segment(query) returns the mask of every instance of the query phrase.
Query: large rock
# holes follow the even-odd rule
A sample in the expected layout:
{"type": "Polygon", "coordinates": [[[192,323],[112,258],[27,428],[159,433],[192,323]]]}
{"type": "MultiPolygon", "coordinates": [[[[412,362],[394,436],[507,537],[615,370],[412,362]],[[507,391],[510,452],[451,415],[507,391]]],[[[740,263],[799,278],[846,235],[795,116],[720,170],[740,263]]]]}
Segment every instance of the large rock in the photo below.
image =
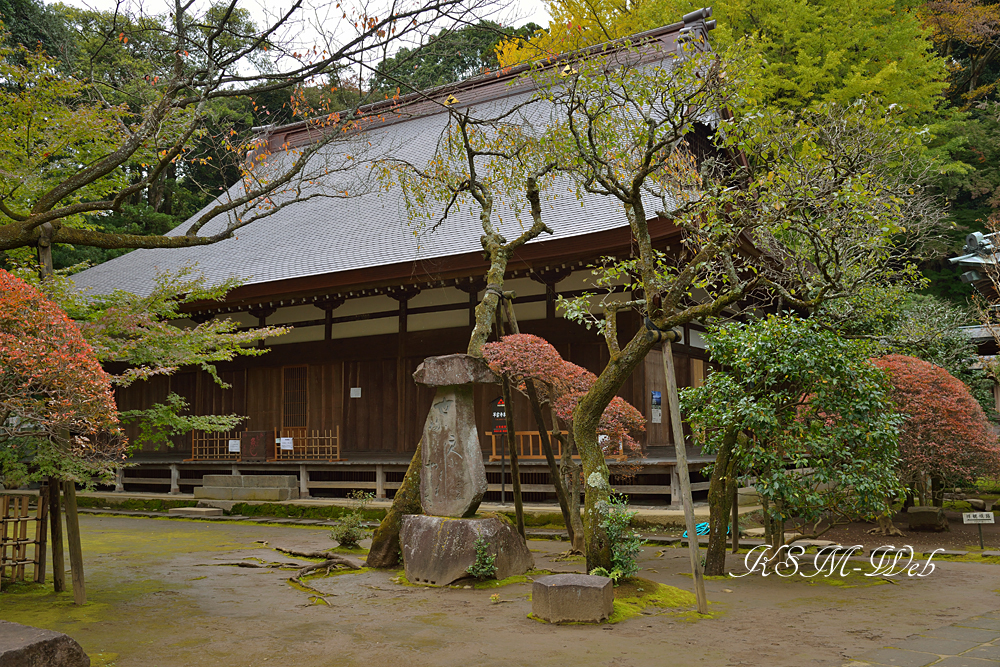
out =
{"type": "Polygon", "coordinates": [[[612,581],[609,577],[575,574],[556,574],[535,579],[532,590],[532,612],[534,616],[552,623],[575,622],[588,622],[597,623],[610,617],[613,611],[614,594],[612,581]]]}
{"type": "Polygon", "coordinates": [[[473,399],[473,384],[439,386],[425,422],[422,436],[421,501],[424,512],[431,515],[454,517],[467,517],[475,514],[488,487],[475,417],[475,407],[473,399]]]}
{"type": "Polygon", "coordinates": [[[428,357],[419,365],[413,375],[415,383],[430,386],[442,386],[477,383],[494,384],[498,383],[499,379],[489,368],[485,361],[481,358],[463,354],[454,354],[435,357],[428,357]]]}
{"type": "Polygon", "coordinates": [[[909,530],[914,531],[924,531],[937,532],[948,531],[949,527],[947,519],[942,508],[931,506],[914,506],[907,509],[908,523],[909,530]]]}
{"type": "Polygon", "coordinates": [[[0,667],[90,667],[90,659],[76,641],[64,634],[5,621],[0,621],[0,667]]]}
{"type": "Polygon", "coordinates": [[[476,561],[476,541],[480,538],[485,539],[490,546],[490,553],[495,556],[496,578],[501,579],[526,572],[534,566],[532,555],[516,530],[498,518],[457,519],[433,516],[409,515],[403,517],[400,538],[406,576],[409,582],[442,587],[469,575],[467,571],[476,561]]]}

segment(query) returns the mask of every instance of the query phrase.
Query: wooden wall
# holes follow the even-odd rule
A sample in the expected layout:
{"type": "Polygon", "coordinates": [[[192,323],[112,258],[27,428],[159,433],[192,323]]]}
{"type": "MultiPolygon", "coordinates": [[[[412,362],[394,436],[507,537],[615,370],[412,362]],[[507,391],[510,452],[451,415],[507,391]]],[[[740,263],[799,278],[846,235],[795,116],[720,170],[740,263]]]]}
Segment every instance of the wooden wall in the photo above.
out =
{"type": "MultiPolygon", "coordinates": [[[[269,353],[260,357],[247,357],[219,367],[220,376],[231,388],[221,388],[203,371],[184,371],[167,378],[157,378],[117,391],[121,410],[142,407],[163,399],[170,390],[183,396],[198,414],[240,414],[248,416],[242,427],[249,430],[270,430],[282,426],[283,401],[282,390],[284,367],[307,366],[308,404],[308,428],[322,430],[340,428],[343,452],[401,456],[413,451],[418,441],[434,390],[415,384],[410,377],[424,357],[465,351],[469,334],[467,327],[442,330],[396,334],[274,346],[269,353]],[[361,398],[350,398],[351,387],[361,388],[361,398]]],[[[596,333],[562,320],[525,321],[522,331],[539,335],[552,342],[565,358],[598,374],[610,358],[605,343],[596,333]]],[[[654,349],[624,385],[619,393],[650,419],[650,391],[664,391],[660,351],[654,349]]],[[[500,394],[499,386],[485,385],[476,387],[477,417],[482,433],[491,430],[491,404],[500,394]]],[[[647,432],[636,438],[645,446],[663,446],[671,443],[668,413],[664,396],[662,425],[647,424],[647,432]]],[[[537,431],[527,400],[516,394],[514,404],[516,430],[537,431]]],[[[675,353],[680,386],[690,383],[690,359],[685,354],[675,353]]],[[[639,324],[623,318],[623,346],[639,324]]],[[[174,453],[190,453],[189,438],[177,437],[174,453]]],[[[484,451],[489,450],[490,440],[482,437],[484,451]]]]}

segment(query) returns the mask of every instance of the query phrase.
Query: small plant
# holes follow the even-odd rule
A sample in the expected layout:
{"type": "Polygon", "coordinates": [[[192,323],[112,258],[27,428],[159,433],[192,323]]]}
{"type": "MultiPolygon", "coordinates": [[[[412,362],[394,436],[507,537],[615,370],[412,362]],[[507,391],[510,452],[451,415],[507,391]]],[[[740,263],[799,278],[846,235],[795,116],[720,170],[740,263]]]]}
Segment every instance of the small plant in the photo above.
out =
{"type": "Polygon", "coordinates": [[[629,511],[627,498],[622,495],[612,495],[610,499],[602,520],[602,526],[607,532],[611,549],[611,572],[601,576],[608,576],[616,582],[633,577],[639,570],[637,559],[642,542],[641,536],[631,526],[632,519],[637,513],[633,511],[629,511]]]}
{"type": "Polygon", "coordinates": [[[480,537],[475,541],[476,558],[475,562],[466,571],[478,580],[485,580],[495,577],[497,568],[495,564],[496,556],[490,553],[489,548],[489,544],[484,538],[480,537]]]}
{"type": "Polygon", "coordinates": [[[494,604],[498,604],[501,602],[500,595],[499,593],[495,593],[490,596],[491,603],[494,604]]]}
{"type": "Polygon", "coordinates": [[[374,497],[373,493],[356,490],[351,492],[348,496],[355,504],[353,510],[341,517],[337,525],[331,529],[331,538],[341,546],[347,548],[357,548],[359,542],[368,535],[368,531],[363,527],[364,517],[364,512],[368,504],[374,497]]]}
{"type": "Polygon", "coordinates": [[[606,568],[598,567],[591,570],[589,575],[602,576],[610,578],[616,587],[620,582],[626,578],[621,570],[615,569],[609,572],[606,568]]]}

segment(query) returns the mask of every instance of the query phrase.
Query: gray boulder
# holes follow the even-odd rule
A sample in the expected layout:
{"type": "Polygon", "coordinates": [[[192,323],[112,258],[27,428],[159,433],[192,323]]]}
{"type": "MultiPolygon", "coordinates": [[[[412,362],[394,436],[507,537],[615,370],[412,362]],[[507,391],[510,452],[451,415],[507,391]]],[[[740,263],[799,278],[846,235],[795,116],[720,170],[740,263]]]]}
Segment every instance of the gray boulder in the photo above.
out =
{"type": "Polygon", "coordinates": [[[0,620],[0,667],[90,667],[91,661],[78,643],[67,635],[52,631],[0,620]]]}
{"type": "Polygon", "coordinates": [[[476,541],[480,538],[485,539],[495,560],[497,580],[524,573],[534,566],[533,557],[519,534],[508,524],[495,517],[464,519],[419,515],[406,515],[403,520],[400,536],[406,578],[412,583],[443,587],[470,574],[466,570],[476,562],[476,541]]]}
{"type": "Polygon", "coordinates": [[[909,530],[914,531],[937,532],[949,531],[949,527],[947,519],[942,508],[931,506],[915,506],[908,508],[907,513],[909,530]]]}
{"type": "Polygon", "coordinates": [[[532,612],[534,616],[551,623],[576,622],[586,622],[597,623],[610,617],[613,612],[614,593],[612,580],[607,577],[576,574],[558,574],[540,577],[534,581],[532,591],[532,612]]]}

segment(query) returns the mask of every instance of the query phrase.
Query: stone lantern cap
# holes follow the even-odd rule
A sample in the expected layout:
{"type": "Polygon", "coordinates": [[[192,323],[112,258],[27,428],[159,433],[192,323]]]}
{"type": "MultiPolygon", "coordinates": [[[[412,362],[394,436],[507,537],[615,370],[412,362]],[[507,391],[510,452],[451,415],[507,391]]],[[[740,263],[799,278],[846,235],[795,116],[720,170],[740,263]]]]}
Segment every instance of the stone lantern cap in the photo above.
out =
{"type": "Polygon", "coordinates": [[[490,370],[486,362],[481,358],[463,354],[453,354],[427,358],[419,365],[413,374],[413,378],[416,383],[435,387],[476,383],[483,384],[495,384],[499,382],[499,378],[490,370]]]}

